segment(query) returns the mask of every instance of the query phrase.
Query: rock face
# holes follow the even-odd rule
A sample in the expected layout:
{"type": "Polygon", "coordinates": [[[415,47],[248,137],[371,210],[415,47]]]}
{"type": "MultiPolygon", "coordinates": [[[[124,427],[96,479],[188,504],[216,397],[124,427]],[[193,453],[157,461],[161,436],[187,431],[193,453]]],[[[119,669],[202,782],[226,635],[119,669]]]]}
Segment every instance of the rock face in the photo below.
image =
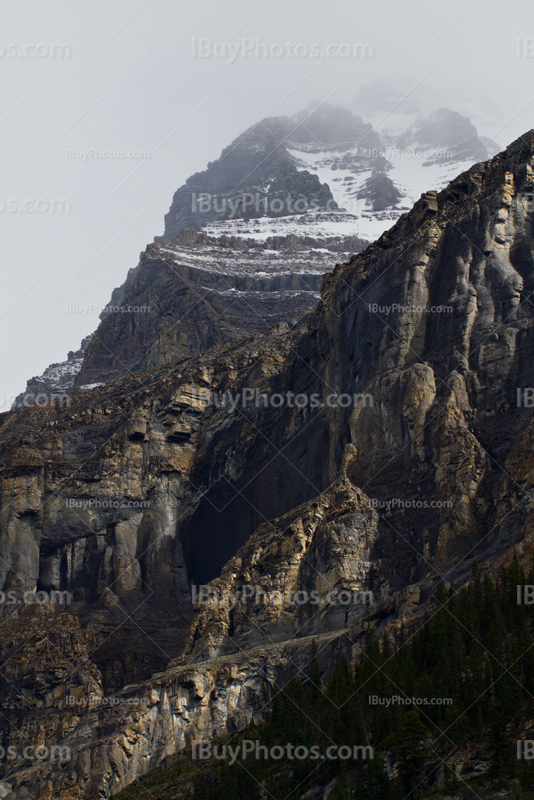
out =
{"type": "MultiPolygon", "coordinates": [[[[0,586],[6,593],[72,591],[70,606],[49,617],[36,615],[35,646],[48,638],[82,672],[71,690],[47,650],[32,672],[22,664],[1,687],[11,717],[0,723],[7,746],[22,725],[31,743],[69,743],[69,767],[25,762],[9,769],[4,780],[13,797],[77,796],[65,783],[68,768],[79,798],[107,797],[192,740],[237,728],[258,710],[258,674],[274,681],[303,634],[328,637],[327,662],[359,641],[368,613],[371,626],[415,624],[439,575],[463,583],[473,557],[491,569],[507,558],[516,544],[525,558],[532,549],[532,412],[526,407],[534,381],[534,227],[534,135],[531,131],[487,163],[475,165],[439,193],[429,192],[379,240],[325,277],[318,307],[299,327],[256,334],[122,380],[72,395],[70,408],[23,408],[0,417],[2,509],[0,515],[0,586]],[[151,700],[139,713],[88,710],[77,718],[62,711],[68,691],[78,691],[79,681],[96,695],[121,691],[151,700]],[[290,602],[290,594],[318,591],[315,607],[290,602]],[[327,601],[327,591],[359,593],[348,605],[327,601]],[[213,602],[192,602],[192,586],[207,585],[213,602]],[[246,603],[242,590],[251,584],[263,590],[246,603]],[[362,608],[360,592],[373,592],[374,606],[362,608]],[[44,699],[28,711],[28,698],[44,699]]],[[[7,626],[1,640],[9,652],[17,651],[20,633],[7,626]]]]}
{"type": "Polygon", "coordinates": [[[383,173],[376,171],[366,180],[363,188],[359,190],[356,196],[359,200],[365,200],[369,202],[374,212],[383,211],[392,206],[396,206],[402,196],[390,178],[383,173]]]}
{"type": "Polygon", "coordinates": [[[224,235],[215,237],[191,230],[183,231],[170,243],[149,245],[135,273],[126,284],[117,313],[107,314],[93,337],[76,382],[77,386],[108,382],[167,363],[174,363],[211,347],[267,330],[280,323],[295,324],[318,302],[322,277],[340,258],[361,250],[367,243],[355,237],[270,236],[260,239],[224,235]]]}
{"type": "Polygon", "coordinates": [[[428,161],[433,164],[444,163],[448,160],[463,160],[469,158],[483,160],[490,155],[496,155],[494,143],[481,139],[478,135],[476,128],[469,119],[456,112],[442,108],[435,111],[425,118],[413,124],[400,138],[402,145],[409,148],[416,147],[422,150],[436,150],[428,161]]]}
{"type": "Polygon", "coordinates": [[[165,219],[164,241],[169,241],[186,228],[197,228],[208,222],[229,218],[276,217],[302,213],[312,208],[318,211],[332,211],[338,208],[329,186],[320,182],[317,176],[306,170],[298,169],[298,162],[288,150],[288,146],[322,142],[332,144],[363,139],[370,144],[376,144],[378,140],[370,126],[344,109],[331,109],[326,116],[318,112],[311,115],[303,112],[293,119],[286,117],[266,118],[243,133],[203,172],[194,174],[175,193],[171,207],[165,219]],[[202,195],[206,196],[205,211],[202,205],[202,195]]]}
{"type": "Polygon", "coordinates": [[[149,246],[123,285],[115,291],[88,348],[76,383],[77,387],[105,382],[179,360],[204,349],[283,324],[292,324],[317,303],[321,275],[356,253],[386,230],[430,186],[443,186],[464,167],[486,157],[490,146],[482,142],[470,120],[445,108],[416,122],[402,133],[378,132],[347,109],[326,105],[288,117],[268,118],[241,134],[204,172],[193,175],[178,189],[166,218],[164,235],[149,246]]]}
{"type": "MultiPolygon", "coordinates": [[[[184,229],[202,227],[217,220],[241,218],[276,218],[302,214],[311,211],[331,211],[349,204],[352,198],[368,200],[362,192],[372,175],[372,185],[381,184],[380,203],[359,204],[359,210],[382,211],[395,208],[393,219],[399,217],[398,202],[408,194],[412,200],[416,198],[405,184],[406,176],[397,175],[396,164],[414,156],[427,166],[481,161],[498,152],[495,144],[481,139],[471,121],[457,112],[441,108],[427,116],[419,117],[404,132],[376,131],[372,125],[345,108],[325,104],[313,110],[300,112],[294,117],[266,118],[243,133],[203,172],[193,175],[177,191],[165,220],[164,241],[170,241],[184,229]],[[331,174],[343,170],[343,177],[331,174]]],[[[443,174],[428,169],[427,186],[443,182],[443,174]]]]}
{"type": "Polygon", "coordinates": [[[185,650],[186,657],[205,658],[239,651],[266,642],[286,641],[296,636],[316,635],[328,630],[348,629],[368,605],[388,589],[380,581],[380,563],[372,560],[378,535],[378,515],[370,506],[368,497],[357,489],[345,478],[338,481],[320,497],[292,510],[282,517],[259,527],[238,552],[223,568],[221,575],[204,588],[196,589],[193,598],[197,611],[185,650]]]}
{"type": "MultiPolygon", "coordinates": [[[[6,797],[52,797],[56,800],[71,800],[75,798],[102,798],[119,791],[140,776],[162,764],[168,756],[189,747],[192,740],[223,736],[230,730],[239,730],[252,721],[261,721],[265,686],[276,686],[283,675],[293,668],[304,668],[309,658],[311,639],[300,639],[280,648],[267,645],[237,656],[205,660],[200,666],[170,665],[168,670],[154,677],[149,684],[133,685],[113,697],[103,698],[95,686],[86,686],[56,701],[55,715],[63,720],[62,752],[54,765],[29,763],[2,780],[6,797]],[[66,705],[65,697],[76,698],[77,704],[66,705]],[[28,787],[29,795],[21,794],[28,787]]],[[[342,643],[330,634],[318,638],[325,658],[335,659],[343,654],[351,658],[354,649],[349,641],[342,643]]],[[[54,730],[49,721],[48,731],[54,730]]]]}

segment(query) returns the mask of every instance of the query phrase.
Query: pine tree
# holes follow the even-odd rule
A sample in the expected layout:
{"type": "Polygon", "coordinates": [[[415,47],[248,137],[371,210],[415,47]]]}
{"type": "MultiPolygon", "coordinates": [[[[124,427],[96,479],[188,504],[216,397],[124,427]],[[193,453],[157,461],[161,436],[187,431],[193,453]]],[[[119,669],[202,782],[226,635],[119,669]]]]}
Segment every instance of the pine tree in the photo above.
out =
{"type": "Polygon", "coordinates": [[[384,743],[385,747],[393,752],[399,762],[399,779],[404,795],[411,793],[413,797],[419,795],[418,787],[421,782],[424,765],[429,756],[429,752],[424,742],[427,736],[428,731],[416,709],[412,709],[404,714],[403,720],[398,730],[389,737],[384,743]]]}

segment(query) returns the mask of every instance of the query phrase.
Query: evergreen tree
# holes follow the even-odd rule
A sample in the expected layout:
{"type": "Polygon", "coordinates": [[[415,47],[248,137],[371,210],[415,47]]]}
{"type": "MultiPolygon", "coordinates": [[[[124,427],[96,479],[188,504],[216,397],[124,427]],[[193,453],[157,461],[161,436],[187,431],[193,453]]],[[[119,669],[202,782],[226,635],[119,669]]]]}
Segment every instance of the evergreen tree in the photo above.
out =
{"type": "Polygon", "coordinates": [[[420,794],[418,789],[422,779],[424,765],[429,756],[429,751],[424,742],[428,734],[428,731],[416,709],[411,709],[405,713],[398,731],[390,735],[384,743],[385,747],[393,752],[399,762],[399,781],[405,795],[410,794],[414,797],[420,794]]]}

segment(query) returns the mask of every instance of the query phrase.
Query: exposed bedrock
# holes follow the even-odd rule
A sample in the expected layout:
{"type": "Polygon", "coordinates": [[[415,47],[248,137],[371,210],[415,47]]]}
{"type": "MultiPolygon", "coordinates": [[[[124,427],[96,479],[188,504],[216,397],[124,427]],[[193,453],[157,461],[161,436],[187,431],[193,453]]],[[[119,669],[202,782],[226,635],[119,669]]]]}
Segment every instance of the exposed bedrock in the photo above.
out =
{"type": "Polygon", "coordinates": [[[280,324],[295,324],[318,303],[323,275],[353,252],[359,252],[368,243],[356,237],[330,237],[323,239],[294,235],[269,237],[264,241],[228,236],[210,237],[200,231],[185,230],[169,244],[150,244],[142,255],[138,267],[132,271],[123,289],[120,301],[109,306],[115,310],[101,315],[102,321],[90,342],[75,383],[78,387],[103,383],[167,364],[174,363],[211,347],[269,330],[280,324]]]}
{"type": "MultiPolygon", "coordinates": [[[[41,609],[28,624],[36,654],[32,669],[22,666],[2,686],[5,703],[32,742],[71,741],[80,797],[106,797],[191,740],[238,728],[257,709],[257,688],[277,659],[259,672],[249,647],[298,646],[299,636],[338,636],[358,628],[361,602],[341,607],[326,603],[327,590],[374,593],[373,624],[381,625],[380,603],[390,617],[415,609],[437,576],[464,575],[473,556],[492,567],[515,545],[530,553],[533,527],[532,411],[525,407],[523,389],[534,386],[533,137],[532,131],[489,162],[476,165],[439,194],[429,192],[377,242],[324,278],[321,302],[304,327],[253,336],[142,374],[72,395],[70,408],[23,408],[0,417],[2,509],[0,515],[0,588],[4,591],[72,591],[69,607],[49,617],[41,609]],[[47,637],[79,672],[81,684],[106,695],[138,682],[154,702],[124,727],[121,718],[72,718],[61,711],[67,687],[62,671],[45,659],[47,637]],[[264,588],[258,604],[222,602],[192,606],[191,585],[207,583],[223,599],[250,584],[264,588]],[[162,672],[188,673],[188,691],[202,695],[202,710],[190,713],[192,695],[181,705],[182,688],[170,696],[159,690],[162,672]],[[237,677],[219,693],[207,657],[224,658],[237,677]],[[284,602],[293,591],[318,591],[319,601],[314,609],[284,602]],[[285,395],[282,404],[241,402],[246,388],[268,397],[285,395]],[[317,404],[288,402],[287,392],[318,398],[317,404]],[[29,711],[25,698],[40,698],[29,711]]],[[[28,773],[16,766],[5,781],[39,795],[48,779],[59,798],[66,772],[33,765],[28,773]]],[[[1,645],[16,652],[21,633],[6,625],[1,645]]],[[[15,731],[5,720],[2,736],[8,746],[15,731]]]]}

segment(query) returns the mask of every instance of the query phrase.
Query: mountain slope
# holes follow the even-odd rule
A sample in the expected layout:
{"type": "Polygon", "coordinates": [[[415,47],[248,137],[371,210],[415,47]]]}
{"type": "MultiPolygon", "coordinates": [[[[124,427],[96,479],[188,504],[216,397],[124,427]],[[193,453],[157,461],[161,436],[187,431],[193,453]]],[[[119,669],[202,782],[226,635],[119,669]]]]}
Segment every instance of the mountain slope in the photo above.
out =
{"type": "Polygon", "coordinates": [[[327,106],[292,117],[267,118],[238,137],[204,172],[192,176],[175,194],[161,241],[149,246],[140,263],[121,291],[121,298],[132,307],[149,308],[148,314],[114,314],[104,319],[88,349],[76,386],[92,385],[169,362],[280,323],[292,324],[317,303],[320,276],[380,235],[430,187],[441,188],[464,167],[487,156],[487,151],[470,120],[444,108],[400,134],[378,132],[346,109],[327,106]],[[185,228],[201,229],[197,237],[185,228]],[[242,279],[236,282],[236,262],[242,279]]]}
{"type": "Polygon", "coordinates": [[[106,382],[167,363],[174,363],[217,344],[223,344],[273,327],[280,323],[295,324],[318,302],[322,276],[343,256],[361,250],[367,242],[351,236],[314,238],[306,227],[304,236],[285,235],[280,227],[273,235],[255,238],[251,228],[234,232],[229,226],[225,233],[184,231],[170,243],[155,243],[147,247],[135,275],[125,288],[123,302],[128,308],[145,310],[127,314],[109,314],[102,322],[94,336],[76,380],[76,386],[106,382]]]}
{"type": "Polygon", "coordinates": [[[264,679],[276,686],[293,663],[297,669],[309,662],[310,642],[302,633],[324,638],[323,669],[331,669],[342,652],[354,660],[366,625],[378,632],[422,623],[440,577],[465,585],[475,556],[489,573],[511,558],[516,545],[525,561],[533,550],[532,412],[517,401],[519,391],[534,385],[534,261],[533,256],[534,134],[532,130],[487,163],[475,165],[439,193],[428,192],[379,240],[325,277],[318,306],[304,325],[217,346],[183,361],[73,395],[70,409],[24,408],[1,418],[2,510],[0,516],[0,575],[4,591],[67,590],[74,594],[70,608],[14,612],[26,627],[28,649],[20,648],[20,624],[1,632],[6,653],[20,653],[2,689],[9,716],[4,722],[4,741],[18,743],[15,725],[32,741],[68,743],[74,784],[67,786],[65,770],[53,764],[22,764],[10,768],[6,782],[36,792],[49,781],[60,800],[75,786],[80,797],[109,796],[193,741],[242,728],[259,707],[264,679]],[[260,608],[249,608],[242,595],[231,610],[225,602],[193,608],[191,585],[210,583],[216,596],[252,585],[275,591],[260,608]],[[101,697],[138,697],[136,711],[99,707],[68,708],[69,694],[101,697]],[[328,591],[371,591],[376,600],[370,608],[355,599],[339,609],[328,609],[328,591]],[[320,614],[290,608],[287,592],[318,590],[320,614]],[[44,631],[57,647],[30,662],[44,631]],[[287,392],[308,399],[291,403],[287,392]]]}
{"type": "MultiPolygon", "coordinates": [[[[387,128],[377,130],[348,109],[327,105],[289,117],[267,118],[240,135],[204,172],[195,174],[176,192],[166,220],[165,234],[149,246],[122,286],[115,289],[96,333],[91,337],[74,382],[78,390],[183,358],[191,354],[279,324],[293,324],[317,302],[320,273],[328,271],[386,231],[429,188],[439,189],[469,165],[498,151],[495,145],[479,136],[470,119],[444,108],[425,116],[387,116],[387,128]]],[[[45,375],[28,383],[26,394],[35,393],[35,387],[45,385],[49,393],[63,391],[57,369],[50,368],[45,375]]]]}

